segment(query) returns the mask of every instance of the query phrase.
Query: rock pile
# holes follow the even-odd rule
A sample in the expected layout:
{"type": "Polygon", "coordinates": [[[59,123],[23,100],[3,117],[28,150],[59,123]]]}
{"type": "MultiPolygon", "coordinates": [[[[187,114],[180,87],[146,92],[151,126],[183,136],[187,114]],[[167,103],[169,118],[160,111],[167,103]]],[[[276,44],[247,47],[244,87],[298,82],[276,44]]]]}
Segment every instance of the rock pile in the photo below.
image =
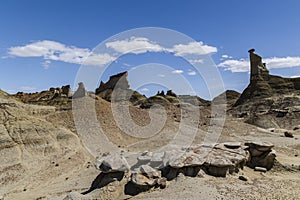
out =
{"type": "MultiPolygon", "coordinates": [[[[118,187],[125,187],[119,189],[127,195],[134,195],[159,187],[163,189],[170,183],[168,182],[182,175],[193,177],[202,177],[206,174],[218,177],[225,177],[229,174],[238,173],[240,169],[247,165],[253,167],[257,171],[266,171],[272,167],[274,163],[275,153],[272,149],[273,145],[269,143],[261,142],[248,142],[244,144],[237,142],[225,142],[227,143],[209,144],[202,144],[186,148],[182,148],[175,146],[169,150],[158,152],[153,152],[147,151],[137,154],[123,152],[119,154],[117,153],[105,153],[96,158],[95,166],[101,172],[94,181],[89,191],[82,194],[81,197],[83,199],[89,196],[89,192],[93,191],[93,189],[101,188],[107,185],[111,185],[117,181],[118,187]]],[[[245,176],[241,175],[237,177],[245,182],[249,179],[245,176]]],[[[73,199],[71,193],[66,199],[73,199]]]]}
{"type": "MultiPolygon", "coordinates": [[[[265,142],[249,142],[244,144],[249,147],[250,157],[249,161],[247,163],[248,166],[255,169],[264,168],[267,170],[269,170],[273,167],[275,160],[276,154],[275,150],[273,150],[271,149],[275,146],[273,144],[265,142]]],[[[260,171],[265,171],[263,170],[257,170],[260,171]]]]}
{"type": "MultiPolygon", "coordinates": [[[[137,155],[133,159],[132,155],[114,154],[106,153],[97,158],[95,164],[97,169],[106,174],[108,173],[125,172],[130,177],[127,184],[136,191],[144,191],[154,187],[166,187],[168,181],[172,180],[180,174],[192,177],[201,176],[205,173],[217,177],[226,177],[227,174],[237,173],[251,160],[249,152],[245,146],[238,142],[230,142],[211,145],[203,144],[187,148],[182,148],[176,147],[171,150],[160,152],[151,152],[147,151],[137,155]],[[130,167],[127,160],[135,160],[130,167]]],[[[260,145],[258,150],[264,152],[269,149],[265,146],[260,145]]],[[[250,143],[251,145],[250,149],[257,149],[257,143],[250,143]]]]}

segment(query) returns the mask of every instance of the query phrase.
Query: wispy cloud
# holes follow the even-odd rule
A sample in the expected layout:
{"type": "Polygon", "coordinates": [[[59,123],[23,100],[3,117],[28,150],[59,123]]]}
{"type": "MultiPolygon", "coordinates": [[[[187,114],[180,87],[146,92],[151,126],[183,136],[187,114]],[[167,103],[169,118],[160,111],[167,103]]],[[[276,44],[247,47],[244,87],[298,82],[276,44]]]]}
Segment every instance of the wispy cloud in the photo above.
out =
{"type": "Polygon", "coordinates": [[[180,44],[174,45],[172,49],[171,49],[168,51],[173,52],[176,56],[182,56],[191,54],[198,55],[205,55],[218,52],[217,51],[217,48],[212,46],[205,45],[204,43],[200,41],[201,42],[191,42],[187,44],[180,44]]]}
{"type": "Polygon", "coordinates": [[[195,55],[205,55],[217,52],[217,48],[212,46],[207,45],[200,41],[198,42],[191,42],[187,44],[177,44],[170,48],[164,47],[144,37],[131,37],[131,38],[123,40],[118,40],[111,42],[109,42],[105,44],[107,48],[110,48],[116,51],[116,52],[124,54],[125,53],[132,53],[137,54],[149,52],[165,52],[172,53],[176,56],[195,55]]]}
{"type": "Polygon", "coordinates": [[[131,37],[131,38],[123,40],[118,40],[110,42],[108,42],[105,44],[107,48],[111,48],[115,50],[116,52],[124,54],[127,53],[132,53],[139,54],[149,52],[160,52],[164,51],[164,48],[157,44],[156,44],[148,39],[149,38],[141,37],[131,37]]]}
{"type": "Polygon", "coordinates": [[[48,69],[51,63],[51,61],[49,60],[45,60],[42,64],[44,68],[44,69],[48,69]]]}
{"type": "Polygon", "coordinates": [[[162,78],[166,76],[163,74],[158,74],[158,76],[162,78]]]}
{"type": "Polygon", "coordinates": [[[128,67],[132,67],[133,65],[127,63],[123,63],[124,66],[128,67]]]}
{"type": "Polygon", "coordinates": [[[223,59],[231,59],[233,57],[226,54],[224,54],[220,57],[223,59]]]}
{"type": "Polygon", "coordinates": [[[189,70],[188,75],[192,76],[196,75],[196,72],[194,71],[190,71],[189,70]]]}
{"type": "Polygon", "coordinates": [[[192,60],[194,59],[189,59],[188,61],[193,64],[198,64],[196,63],[203,64],[204,62],[204,60],[202,59],[196,59],[192,60]]]}
{"type": "MultiPolygon", "coordinates": [[[[107,51],[111,53],[96,54],[87,48],[81,48],[73,46],[63,44],[59,42],[48,40],[36,41],[26,45],[11,47],[8,50],[8,55],[11,57],[41,57],[45,60],[42,64],[46,70],[52,61],[60,61],[68,63],[79,64],[93,65],[98,66],[102,66],[116,60],[117,58],[115,53],[121,54],[132,53],[136,54],[140,54],[148,52],[166,52],[174,54],[175,56],[196,55],[204,55],[213,53],[217,52],[217,48],[212,46],[207,45],[202,42],[192,42],[185,44],[177,44],[170,48],[164,47],[144,37],[132,37],[128,39],[107,42],[105,45],[108,50],[112,50],[116,53],[109,51],[107,51]]],[[[190,62],[197,63],[202,63],[204,60],[190,60],[190,62]]]]}
{"type": "Polygon", "coordinates": [[[52,60],[53,61],[60,61],[68,63],[80,64],[84,63],[88,65],[103,65],[108,63],[114,60],[115,58],[108,54],[96,54],[92,53],[89,49],[85,48],[80,48],[73,46],[68,46],[64,44],[54,41],[44,40],[35,42],[22,46],[12,47],[8,49],[8,53],[10,56],[25,57],[41,57],[45,59],[44,68],[46,63],[52,60]]]}
{"type": "Polygon", "coordinates": [[[146,92],[150,91],[149,90],[148,88],[142,88],[141,91],[146,92]]]}
{"type": "Polygon", "coordinates": [[[174,74],[179,74],[183,73],[183,70],[175,70],[171,72],[174,74]]]}
{"type": "MultiPolygon", "coordinates": [[[[300,57],[283,57],[281,58],[277,57],[273,57],[271,58],[267,58],[262,61],[266,63],[268,69],[281,68],[287,68],[296,67],[300,67],[300,57]]],[[[232,59],[230,60],[226,60],[218,64],[218,67],[224,68],[225,70],[229,70],[233,72],[247,72],[251,69],[250,68],[249,60],[242,59],[238,60],[234,60],[232,59]]]]}

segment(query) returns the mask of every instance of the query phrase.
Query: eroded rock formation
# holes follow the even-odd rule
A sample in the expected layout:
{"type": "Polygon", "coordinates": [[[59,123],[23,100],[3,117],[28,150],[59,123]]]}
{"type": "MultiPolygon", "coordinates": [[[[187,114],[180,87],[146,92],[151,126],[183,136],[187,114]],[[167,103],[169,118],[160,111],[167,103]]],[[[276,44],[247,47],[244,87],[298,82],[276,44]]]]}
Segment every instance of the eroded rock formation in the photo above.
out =
{"type": "Polygon", "coordinates": [[[73,97],[74,98],[79,98],[87,96],[87,92],[83,83],[81,82],[79,83],[78,84],[78,89],[74,92],[73,97]]]}
{"type": "Polygon", "coordinates": [[[262,58],[258,55],[254,53],[254,49],[249,50],[251,70],[250,77],[250,82],[247,88],[243,92],[239,98],[235,103],[231,111],[238,117],[246,118],[246,122],[265,128],[285,128],[289,129],[299,124],[298,120],[300,117],[300,78],[286,78],[270,75],[266,65],[262,62],[262,58]]]}
{"type": "MultiPolygon", "coordinates": [[[[206,174],[218,177],[224,177],[228,174],[238,173],[246,164],[258,170],[259,169],[267,171],[272,168],[275,158],[275,154],[272,150],[273,145],[269,143],[259,142],[249,142],[244,145],[239,142],[226,142],[228,143],[210,144],[202,144],[187,148],[183,148],[175,147],[171,150],[167,150],[162,152],[154,152],[146,151],[138,155],[122,153],[118,154],[105,153],[99,156],[96,160],[95,166],[101,172],[103,179],[107,176],[111,176],[116,173],[123,173],[121,179],[124,183],[118,185],[123,187],[126,194],[131,195],[135,195],[141,192],[145,192],[153,187],[165,188],[169,183],[167,182],[174,179],[181,174],[192,177],[201,177],[206,174]],[[132,161],[130,166],[127,160],[132,161]]],[[[106,180],[98,180],[101,183],[106,180]]]]}
{"type": "Polygon", "coordinates": [[[250,62],[250,83],[246,89],[243,92],[238,100],[234,105],[237,106],[242,104],[254,98],[263,98],[270,97],[274,95],[291,94],[292,92],[299,93],[300,91],[300,78],[285,78],[278,76],[270,75],[265,63],[262,62],[262,57],[254,53],[254,49],[249,50],[250,62]]]}
{"type": "Polygon", "coordinates": [[[98,95],[105,91],[110,90],[116,89],[118,88],[123,89],[125,90],[130,88],[129,83],[127,79],[128,73],[127,71],[112,76],[111,75],[109,79],[105,84],[102,80],[99,87],[97,88],[95,93],[98,95]]]}
{"type": "Polygon", "coordinates": [[[143,95],[142,95],[136,91],[129,89],[130,86],[127,78],[128,74],[128,72],[123,72],[112,76],[110,76],[109,80],[105,83],[101,80],[100,86],[96,89],[95,93],[102,98],[110,102],[114,101],[115,102],[124,101],[128,101],[135,105],[139,104],[147,98],[143,95]]]}

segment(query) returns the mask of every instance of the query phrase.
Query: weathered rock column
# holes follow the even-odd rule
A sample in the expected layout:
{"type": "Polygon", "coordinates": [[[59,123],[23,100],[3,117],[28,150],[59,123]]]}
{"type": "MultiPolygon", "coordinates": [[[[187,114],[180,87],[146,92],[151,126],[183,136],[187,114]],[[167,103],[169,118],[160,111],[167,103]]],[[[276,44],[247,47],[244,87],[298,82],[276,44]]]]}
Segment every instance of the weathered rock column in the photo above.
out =
{"type": "Polygon", "coordinates": [[[253,83],[257,81],[258,80],[267,80],[269,75],[269,72],[267,68],[266,67],[265,63],[262,62],[262,57],[254,53],[255,49],[251,49],[247,52],[249,52],[250,60],[250,68],[251,74],[250,79],[250,83],[253,83]]]}

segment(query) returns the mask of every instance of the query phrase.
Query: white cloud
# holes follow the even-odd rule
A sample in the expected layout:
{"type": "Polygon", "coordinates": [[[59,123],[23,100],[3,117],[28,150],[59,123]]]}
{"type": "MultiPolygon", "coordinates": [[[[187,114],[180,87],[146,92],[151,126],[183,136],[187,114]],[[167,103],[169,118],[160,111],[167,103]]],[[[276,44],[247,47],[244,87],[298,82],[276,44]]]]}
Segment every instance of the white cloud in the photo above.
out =
{"type": "Polygon", "coordinates": [[[300,75],[294,75],[296,76],[292,76],[289,78],[300,78],[300,75]]]}
{"type": "Polygon", "coordinates": [[[227,59],[225,58],[229,58],[229,56],[225,54],[220,57],[227,59]]]}
{"type": "Polygon", "coordinates": [[[171,72],[174,74],[179,74],[183,73],[183,70],[175,70],[171,72]]]}
{"type": "Polygon", "coordinates": [[[142,88],[141,91],[146,92],[150,91],[149,90],[148,88],[142,88]]]}
{"type": "Polygon", "coordinates": [[[171,48],[166,48],[149,40],[148,38],[140,37],[132,37],[129,39],[122,40],[118,40],[111,42],[109,42],[105,44],[107,48],[110,48],[115,50],[116,52],[124,54],[127,53],[133,53],[137,54],[149,52],[165,52],[174,53],[176,57],[177,56],[182,56],[191,54],[196,55],[204,55],[213,53],[217,52],[217,48],[215,47],[206,45],[202,42],[191,42],[187,44],[177,44],[175,45],[171,48]]]}
{"type": "Polygon", "coordinates": [[[225,68],[225,70],[229,70],[233,72],[248,72],[250,67],[249,66],[249,61],[243,60],[227,60],[222,62],[217,66],[220,67],[225,68]]]}
{"type": "Polygon", "coordinates": [[[106,53],[104,54],[97,54],[91,53],[88,57],[83,60],[83,64],[86,65],[91,65],[98,66],[96,65],[102,66],[107,64],[115,60],[116,58],[106,53]]]}
{"type": "Polygon", "coordinates": [[[50,64],[51,64],[51,61],[49,60],[45,60],[42,64],[44,68],[44,69],[48,69],[50,64]]]}
{"type": "Polygon", "coordinates": [[[204,43],[200,41],[201,42],[191,42],[187,44],[182,44],[174,45],[172,49],[170,49],[170,53],[171,52],[175,53],[176,56],[182,56],[190,54],[199,55],[204,55],[213,53],[217,52],[217,48],[212,46],[205,45],[204,43]]]}
{"type": "Polygon", "coordinates": [[[166,76],[163,74],[158,74],[158,76],[163,78],[164,77],[166,76]]]}
{"type": "MultiPolygon", "coordinates": [[[[281,68],[287,68],[296,67],[300,67],[300,57],[285,57],[281,58],[275,57],[271,57],[273,58],[267,58],[262,61],[266,63],[268,69],[281,68]]],[[[233,72],[248,72],[250,69],[250,65],[249,60],[241,59],[239,60],[227,60],[222,62],[217,66],[220,67],[225,68],[225,70],[229,70],[233,72]]]]}
{"type": "Polygon", "coordinates": [[[193,60],[192,59],[188,60],[188,61],[193,64],[199,64],[197,63],[202,64],[204,63],[204,60],[202,59],[195,59],[193,60]]]}
{"type": "Polygon", "coordinates": [[[263,60],[265,63],[266,61],[267,66],[269,69],[274,68],[282,68],[299,67],[300,65],[300,57],[284,57],[282,58],[275,57],[271,58],[268,58],[263,60]]]}
{"type": "Polygon", "coordinates": [[[89,65],[103,65],[108,63],[114,60],[114,57],[107,54],[93,54],[89,49],[85,48],[79,48],[72,46],[67,46],[58,42],[46,40],[42,40],[44,41],[39,41],[29,44],[22,46],[12,47],[8,49],[8,54],[12,56],[23,57],[41,57],[48,61],[52,60],[56,61],[60,61],[68,63],[81,64],[83,63],[89,65]]]}
{"type": "Polygon", "coordinates": [[[139,54],[149,52],[161,52],[165,51],[165,49],[159,45],[152,42],[147,38],[141,37],[132,37],[129,39],[122,40],[118,40],[111,42],[109,42],[105,44],[107,48],[111,48],[115,50],[116,52],[124,54],[127,53],[132,53],[139,54]]]}
{"type": "Polygon", "coordinates": [[[123,63],[124,66],[128,67],[132,67],[133,65],[127,63],[123,63]]]}
{"type": "MultiPolygon", "coordinates": [[[[59,42],[47,40],[33,42],[22,46],[9,47],[8,51],[8,55],[18,57],[42,57],[45,61],[41,64],[47,69],[51,61],[60,61],[68,63],[101,66],[105,65],[117,59],[113,54],[105,53],[101,54],[97,54],[93,53],[90,49],[86,48],[79,48],[74,46],[70,46],[63,44],[59,42]]],[[[195,55],[203,55],[212,53],[217,52],[217,47],[209,46],[200,41],[201,42],[191,42],[187,44],[177,44],[170,48],[167,48],[155,43],[144,37],[132,37],[128,39],[112,41],[105,44],[108,49],[112,49],[118,53],[124,54],[127,53],[132,53],[139,54],[149,52],[165,52],[172,53],[176,56],[195,55]]],[[[191,63],[203,63],[203,60],[199,59],[198,60],[190,60],[191,63]]]]}
{"type": "Polygon", "coordinates": [[[192,76],[196,75],[196,72],[194,71],[190,71],[189,70],[188,75],[192,76]]]}

